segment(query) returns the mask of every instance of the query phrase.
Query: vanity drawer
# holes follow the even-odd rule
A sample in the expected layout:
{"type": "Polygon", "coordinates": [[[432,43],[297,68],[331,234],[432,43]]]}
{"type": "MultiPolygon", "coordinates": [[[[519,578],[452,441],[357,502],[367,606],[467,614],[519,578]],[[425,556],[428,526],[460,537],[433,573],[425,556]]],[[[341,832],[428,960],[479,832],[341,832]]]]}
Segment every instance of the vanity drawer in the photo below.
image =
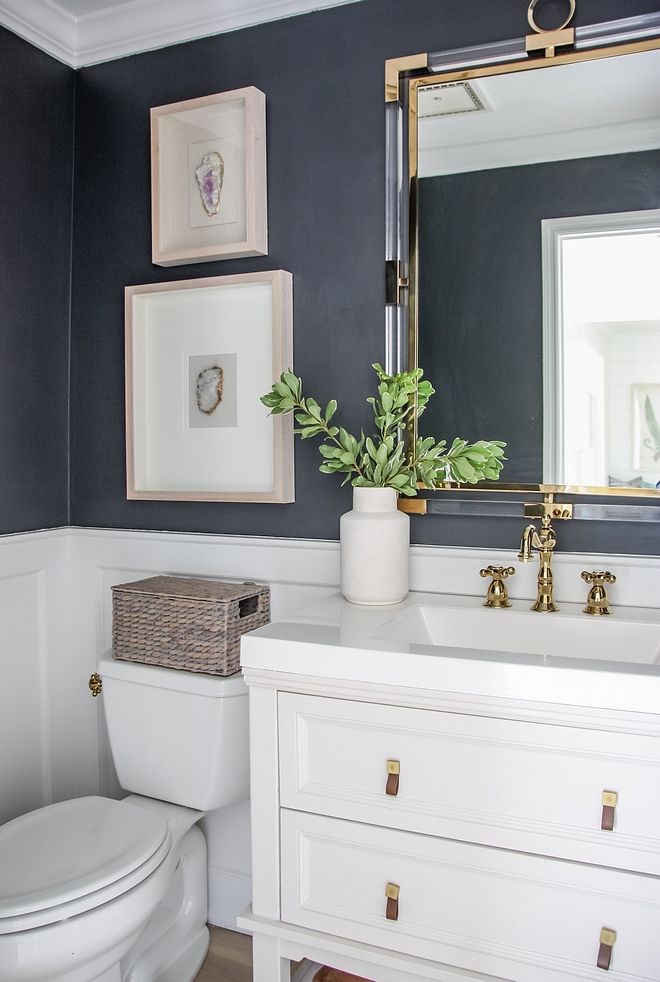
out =
{"type": "Polygon", "coordinates": [[[281,814],[282,856],[282,920],[308,928],[518,982],[564,982],[568,979],[656,982],[660,979],[660,881],[656,878],[377,827],[285,810],[281,814]],[[602,929],[616,932],[608,976],[597,967],[602,929]],[[398,902],[386,899],[387,885],[398,887],[398,902]]]}
{"type": "Polygon", "coordinates": [[[285,807],[402,829],[660,875],[660,742],[657,738],[535,723],[279,693],[280,801],[285,807]],[[603,792],[617,793],[615,812],[603,812],[603,792]],[[388,784],[387,761],[397,761],[399,768],[398,789],[393,777],[388,784]],[[614,819],[611,832],[600,827],[607,819],[614,819]]]}

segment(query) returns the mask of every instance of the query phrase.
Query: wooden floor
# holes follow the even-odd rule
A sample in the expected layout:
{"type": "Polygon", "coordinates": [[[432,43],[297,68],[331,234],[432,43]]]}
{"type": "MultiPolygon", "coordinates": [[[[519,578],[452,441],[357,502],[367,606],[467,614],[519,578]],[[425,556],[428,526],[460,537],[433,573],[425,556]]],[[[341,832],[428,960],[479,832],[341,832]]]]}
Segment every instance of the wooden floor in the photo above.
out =
{"type": "MultiPolygon", "coordinates": [[[[251,937],[224,929],[210,926],[211,940],[208,955],[194,982],[252,982],[252,946],[251,937]]],[[[292,964],[292,975],[301,968],[303,962],[292,964]]],[[[312,967],[309,971],[310,977],[314,970],[312,967]]],[[[303,979],[309,978],[306,971],[303,979]]]]}
{"type": "Polygon", "coordinates": [[[211,942],[209,952],[200,972],[196,978],[196,982],[252,982],[251,937],[220,928],[211,927],[211,942]]]}

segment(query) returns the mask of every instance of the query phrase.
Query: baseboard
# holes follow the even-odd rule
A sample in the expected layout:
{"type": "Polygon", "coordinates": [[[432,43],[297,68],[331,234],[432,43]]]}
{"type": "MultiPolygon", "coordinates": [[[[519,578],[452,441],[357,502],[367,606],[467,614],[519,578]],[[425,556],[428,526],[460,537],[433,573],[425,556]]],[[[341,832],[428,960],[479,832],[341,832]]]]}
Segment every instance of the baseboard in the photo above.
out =
{"type": "Polygon", "coordinates": [[[208,920],[211,925],[245,933],[242,929],[237,927],[236,918],[251,902],[252,897],[251,888],[251,881],[250,876],[217,870],[209,869],[209,911],[208,920]]]}

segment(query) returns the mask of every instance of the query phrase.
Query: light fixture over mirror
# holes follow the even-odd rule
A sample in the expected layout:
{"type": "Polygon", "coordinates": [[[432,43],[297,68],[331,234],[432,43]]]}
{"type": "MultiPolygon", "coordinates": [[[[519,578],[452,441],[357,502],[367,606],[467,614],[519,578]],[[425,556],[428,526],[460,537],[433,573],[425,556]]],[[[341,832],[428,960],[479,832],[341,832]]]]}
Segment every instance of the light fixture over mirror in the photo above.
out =
{"type": "MultiPolygon", "coordinates": [[[[388,346],[391,369],[421,366],[438,391],[422,422],[424,433],[502,439],[508,443],[503,485],[484,486],[484,490],[534,489],[649,497],[660,496],[660,71],[660,14],[574,29],[566,26],[494,45],[399,59],[386,65],[388,132],[388,346]]],[[[541,19],[534,2],[529,15],[541,19]]]]}

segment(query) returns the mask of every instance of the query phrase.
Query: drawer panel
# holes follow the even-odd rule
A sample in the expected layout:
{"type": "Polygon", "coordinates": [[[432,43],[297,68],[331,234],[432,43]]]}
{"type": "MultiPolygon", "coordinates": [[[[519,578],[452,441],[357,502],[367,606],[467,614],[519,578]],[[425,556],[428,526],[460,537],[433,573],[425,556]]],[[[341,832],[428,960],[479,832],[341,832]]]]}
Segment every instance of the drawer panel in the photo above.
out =
{"type": "Polygon", "coordinates": [[[621,982],[657,982],[660,977],[660,882],[657,878],[387,829],[297,812],[282,810],[282,919],[300,926],[519,982],[564,982],[569,979],[621,982]],[[596,966],[602,929],[616,932],[608,975],[596,966]],[[398,919],[387,920],[387,884],[398,886],[398,907],[389,909],[398,919]]]}
{"type": "Polygon", "coordinates": [[[286,807],[404,829],[660,875],[660,741],[656,738],[545,724],[498,719],[281,693],[279,699],[281,804],[286,807]],[[603,792],[616,792],[612,831],[603,831],[603,792]],[[398,788],[388,781],[387,760],[399,764],[398,788]]]}

